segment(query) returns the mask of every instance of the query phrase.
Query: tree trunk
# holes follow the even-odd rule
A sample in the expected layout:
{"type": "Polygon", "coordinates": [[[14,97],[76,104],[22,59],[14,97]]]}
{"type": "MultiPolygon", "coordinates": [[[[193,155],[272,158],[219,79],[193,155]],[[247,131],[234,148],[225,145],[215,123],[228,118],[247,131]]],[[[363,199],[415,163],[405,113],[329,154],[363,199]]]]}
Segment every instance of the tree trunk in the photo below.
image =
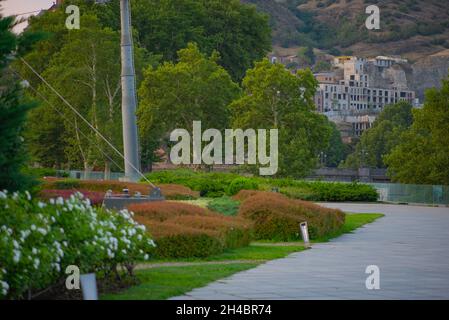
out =
{"type": "Polygon", "coordinates": [[[111,178],[111,168],[110,161],[108,160],[105,161],[104,179],[105,180],[110,180],[111,178]]]}
{"type": "Polygon", "coordinates": [[[92,172],[93,168],[89,163],[88,161],[84,161],[84,178],[82,179],[87,180],[91,179],[90,178],[90,173],[92,172]]]}

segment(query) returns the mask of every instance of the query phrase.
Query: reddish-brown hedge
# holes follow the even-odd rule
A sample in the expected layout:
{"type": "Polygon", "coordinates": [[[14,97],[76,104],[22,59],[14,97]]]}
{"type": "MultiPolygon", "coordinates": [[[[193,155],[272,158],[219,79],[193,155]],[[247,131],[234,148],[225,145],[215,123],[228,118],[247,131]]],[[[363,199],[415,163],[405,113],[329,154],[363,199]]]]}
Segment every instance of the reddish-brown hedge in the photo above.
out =
{"type": "Polygon", "coordinates": [[[264,193],[263,191],[251,190],[242,190],[232,197],[234,200],[242,202],[250,197],[255,196],[253,195],[264,193]]]}
{"type": "Polygon", "coordinates": [[[285,241],[296,240],[300,238],[299,229],[299,224],[307,220],[309,227],[309,231],[311,239],[319,238],[333,233],[339,230],[343,226],[345,219],[344,213],[339,210],[325,208],[305,201],[290,199],[282,194],[269,192],[256,192],[250,197],[247,192],[242,191],[238,196],[242,199],[245,199],[240,207],[238,216],[249,219],[254,222],[254,235],[256,239],[285,241]]]}
{"type": "Polygon", "coordinates": [[[90,200],[92,205],[95,206],[100,206],[102,205],[104,200],[105,194],[104,192],[97,192],[82,190],[74,191],[76,190],[48,190],[46,189],[39,192],[38,197],[44,200],[48,200],[52,198],[56,198],[61,197],[65,199],[71,198],[70,197],[70,196],[77,192],[79,192],[83,194],[85,198],[89,199],[90,200]]]}
{"type": "MultiPolygon", "coordinates": [[[[149,193],[152,187],[147,184],[141,183],[128,183],[117,181],[78,180],[74,180],[46,178],[43,185],[43,189],[55,189],[86,190],[94,192],[106,192],[111,189],[115,193],[121,193],[126,187],[131,194],[138,192],[144,195],[149,193]]],[[[180,185],[172,184],[165,184],[157,186],[160,187],[163,195],[170,200],[182,200],[195,199],[199,197],[199,192],[192,191],[190,188],[180,185]]]]}
{"type": "Polygon", "coordinates": [[[155,254],[161,258],[202,257],[220,253],[225,249],[239,247],[248,245],[251,240],[251,231],[252,223],[245,219],[238,217],[227,217],[210,211],[200,207],[188,204],[167,201],[165,202],[155,202],[131,205],[127,208],[135,213],[135,220],[147,226],[155,239],[157,246],[155,254]]]}

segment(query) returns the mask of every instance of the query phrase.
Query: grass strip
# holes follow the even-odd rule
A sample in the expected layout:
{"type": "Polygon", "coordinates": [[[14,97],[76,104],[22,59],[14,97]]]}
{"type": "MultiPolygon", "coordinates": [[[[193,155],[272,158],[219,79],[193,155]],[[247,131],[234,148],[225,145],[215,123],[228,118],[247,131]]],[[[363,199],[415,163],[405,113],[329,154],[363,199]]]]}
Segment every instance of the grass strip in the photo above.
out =
{"type": "Polygon", "coordinates": [[[233,274],[256,267],[259,263],[237,263],[235,264],[209,265],[174,267],[164,267],[138,271],[137,276],[140,281],[139,285],[130,288],[121,293],[113,294],[108,294],[101,297],[102,300],[162,300],[181,295],[196,288],[202,287],[211,282],[231,276],[233,274]]]}

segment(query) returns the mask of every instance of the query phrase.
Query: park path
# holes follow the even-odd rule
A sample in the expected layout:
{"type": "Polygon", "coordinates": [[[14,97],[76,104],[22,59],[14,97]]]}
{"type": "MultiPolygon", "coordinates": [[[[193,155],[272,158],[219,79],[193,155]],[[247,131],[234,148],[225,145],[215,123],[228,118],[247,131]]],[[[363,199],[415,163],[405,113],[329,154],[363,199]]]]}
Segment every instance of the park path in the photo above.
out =
{"type": "Polygon", "coordinates": [[[366,213],[385,213],[385,217],[356,231],[352,234],[346,234],[328,243],[314,245],[312,250],[292,254],[286,258],[267,262],[253,269],[238,273],[228,278],[214,282],[205,287],[196,289],[183,296],[172,299],[200,300],[219,299],[227,300],[252,299],[411,299],[449,299],[449,208],[441,208],[376,204],[336,204],[328,203],[323,205],[328,207],[339,208],[347,212],[366,213]],[[365,283],[368,276],[365,272],[366,266],[375,265],[380,268],[380,290],[367,290],[365,283]]]}

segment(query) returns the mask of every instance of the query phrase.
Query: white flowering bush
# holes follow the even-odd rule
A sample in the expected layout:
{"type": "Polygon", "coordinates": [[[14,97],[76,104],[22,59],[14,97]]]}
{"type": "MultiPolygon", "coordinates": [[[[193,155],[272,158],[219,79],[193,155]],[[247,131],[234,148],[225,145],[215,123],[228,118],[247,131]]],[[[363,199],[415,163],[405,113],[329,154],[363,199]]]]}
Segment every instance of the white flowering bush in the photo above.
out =
{"type": "Polygon", "coordinates": [[[136,261],[148,260],[155,243],[149,238],[144,227],[133,220],[133,213],[126,211],[114,212],[92,207],[89,200],[78,194],[72,196],[68,199],[52,199],[47,203],[33,200],[28,192],[9,194],[4,190],[0,195],[0,298],[18,298],[31,297],[32,293],[49,287],[65,277],[65,268],[70,265],[77,265],[82,273],[89,273],[93,272],[105,274],[116,272],[119,266],[131,274],[136,261]]]}

